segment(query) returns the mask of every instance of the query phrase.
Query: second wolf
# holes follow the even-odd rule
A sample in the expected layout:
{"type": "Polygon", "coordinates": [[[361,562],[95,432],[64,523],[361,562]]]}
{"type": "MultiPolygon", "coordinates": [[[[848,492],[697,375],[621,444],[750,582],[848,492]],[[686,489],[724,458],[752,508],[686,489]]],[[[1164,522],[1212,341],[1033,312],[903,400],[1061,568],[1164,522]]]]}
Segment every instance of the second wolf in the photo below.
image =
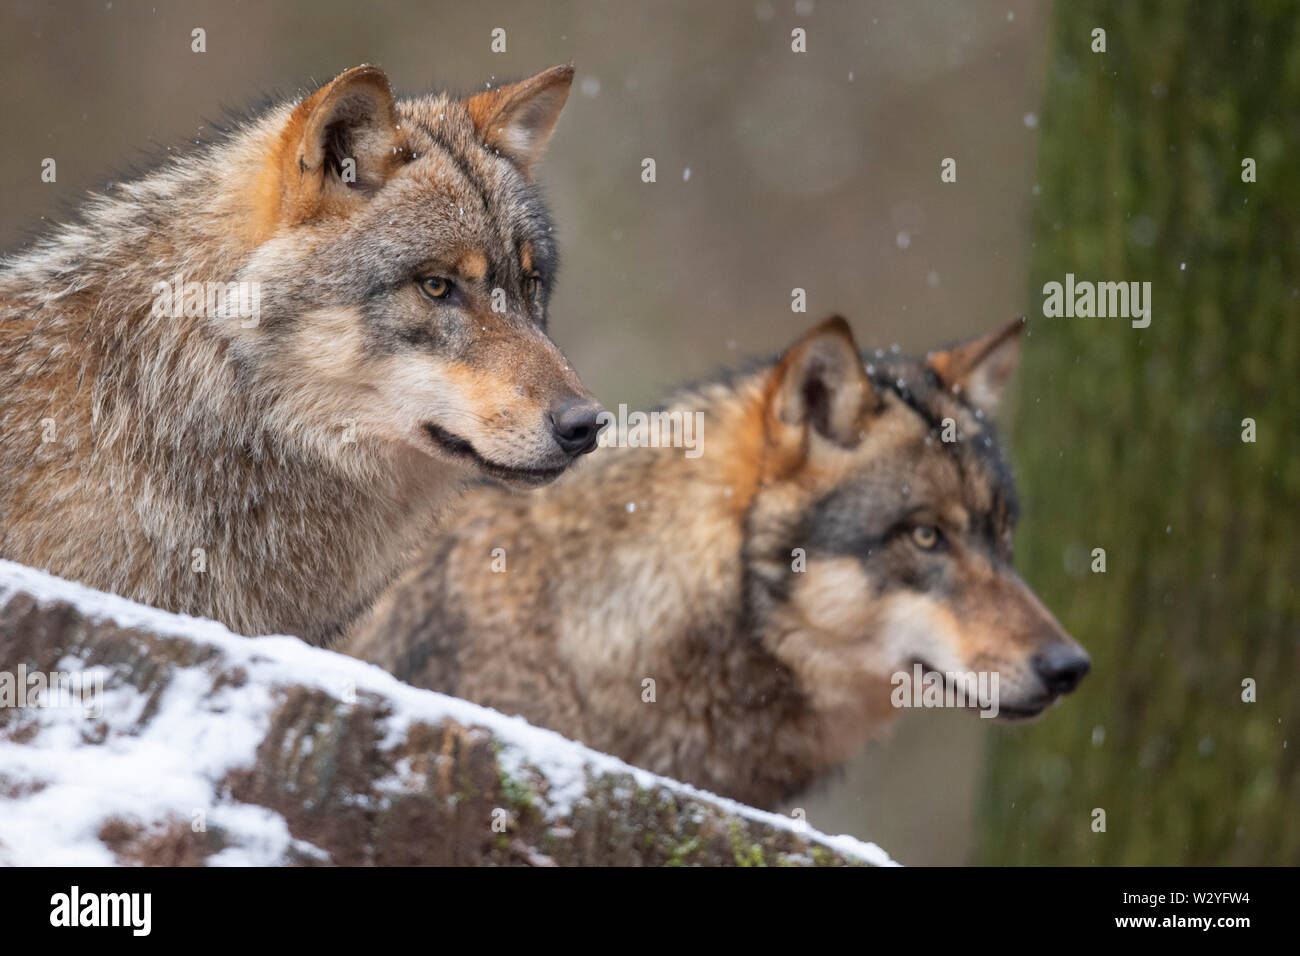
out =
{"type": "Polygon", "coordinates": [[[792,796],[853,755],[893,713],[896,676],[917,666],[951,680],[974,672],[997,673],[999,717],[1032,717],[1078,684],[1090,662],[1011,567],[1017,510],[1014,487],[989,417],[1016,359],[1021,324],[919,361],[887,353],[862,359],[844,320],[833,319],[812,330],[779,360],[676,396],[668,415],[703,411],[706,428],[697,458],[673,447],[601,449],[583,475],[526,498],[489,490],[471,497],[467,512],[362,624],[349,650],[410,682],[512,712],[644,767],[764,807],[792,796]]]}

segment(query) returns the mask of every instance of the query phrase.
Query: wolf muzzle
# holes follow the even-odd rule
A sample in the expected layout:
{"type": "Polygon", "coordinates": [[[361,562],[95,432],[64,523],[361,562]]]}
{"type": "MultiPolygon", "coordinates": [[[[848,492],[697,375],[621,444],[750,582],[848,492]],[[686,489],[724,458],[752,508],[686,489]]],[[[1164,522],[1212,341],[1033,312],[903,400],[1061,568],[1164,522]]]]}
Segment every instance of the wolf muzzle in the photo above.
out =
{"type": "Polygon", "coordinates": [[[589,453],[596,447],[599,429],[597,419],[604,409],[597,401],[580,398],[568,398],[553,403],[550,408],[549,415],[556,443],[565,453],[573,457],[589,453]]]}

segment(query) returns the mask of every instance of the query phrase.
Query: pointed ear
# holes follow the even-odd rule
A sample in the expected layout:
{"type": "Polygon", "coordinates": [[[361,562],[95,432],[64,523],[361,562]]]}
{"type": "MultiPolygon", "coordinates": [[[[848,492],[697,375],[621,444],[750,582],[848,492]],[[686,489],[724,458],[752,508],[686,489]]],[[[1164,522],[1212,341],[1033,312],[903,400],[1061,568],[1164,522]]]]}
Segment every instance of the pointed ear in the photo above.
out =
{"type": "Polygon", "coordinates": [[[552,68],[521,82],[480,93],[466,100],[465,104],[485,145],[498,151],[518,165],[525,175],[531,177],[533,169],[542,156],[568,95],[574,71],[572,66],[565,65],[552,68]]]}
{"type": "Polygon", "coordinates": [[[376,67],[364,65],[346,71],[298,104],[282,131],[276,157],[276,180],[268,211],[281,221],[299,222],[334,204],[347,202],[377,190],[406,158],[391,89],[384,73],[376,67]]]}
{"type": "Polygon", "coordinates": [[[862,359],[848,324],[842,317],[835,316],[816,326],[784,353],[773,372],[768,388],[768,429],[774,438],[789,434],[791,429],[799,429],[801,436],[813,431],[840,445],[848,447],[857,444],[868,416],[880,407],[881,403],[866,374],[862,359]]]}
{"type": "Polygon", "coordinates": [[[944,351],[931,352],[927,357],[926,365],[939,379],[943,386],[957,394],[964,394],[972,403],[990,413],[996,411],[1006,384],[1018,362],[1020,335],[1026,321],[1023,315],[998,331],[944,351]]]}

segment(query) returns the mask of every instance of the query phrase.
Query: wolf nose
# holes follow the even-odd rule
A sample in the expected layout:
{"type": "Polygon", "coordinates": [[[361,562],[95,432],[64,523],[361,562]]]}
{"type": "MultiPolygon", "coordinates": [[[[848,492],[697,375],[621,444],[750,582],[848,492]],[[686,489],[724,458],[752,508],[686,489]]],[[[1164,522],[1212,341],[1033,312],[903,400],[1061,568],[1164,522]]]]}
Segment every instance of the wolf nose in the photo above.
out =
{"type": "Polygon", "coordinates": [[[1064,694],[1073,691],[1090,670],[1091,662],[1087,654],[1080,648],[1068,644],[1058,643],[1050,646],[1044,651],[1033,658],[1032,663],[1035,670],[1052,694],[1064,694]]]}
{"type": "Polygon", "coordinates": [[[563,451],[572,456],[590,453],[596,446],[598,435],[598,418],[603,409],[599,403],[586,399],[572,398],[559,401],[552,405],[550,413],[555,439],[563,451]]]}

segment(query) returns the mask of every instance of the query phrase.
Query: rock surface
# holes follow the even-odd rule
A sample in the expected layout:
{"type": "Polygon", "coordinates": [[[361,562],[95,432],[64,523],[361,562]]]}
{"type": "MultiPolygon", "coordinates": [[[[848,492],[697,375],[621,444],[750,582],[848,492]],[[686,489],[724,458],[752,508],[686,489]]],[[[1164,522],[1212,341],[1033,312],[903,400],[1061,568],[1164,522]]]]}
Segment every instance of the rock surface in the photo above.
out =
{"type": "Polygon", "coordinates": [[[798,865],[891,864],[881,849],[848,837],[828,837],[797,821],[748,808],[629,766],[554,734],[473,704],[404,685],[379,669],[288,637],[244,638],[215,623],[158,611],[0,560],[0,864],[417,865],[798,865]]]}

